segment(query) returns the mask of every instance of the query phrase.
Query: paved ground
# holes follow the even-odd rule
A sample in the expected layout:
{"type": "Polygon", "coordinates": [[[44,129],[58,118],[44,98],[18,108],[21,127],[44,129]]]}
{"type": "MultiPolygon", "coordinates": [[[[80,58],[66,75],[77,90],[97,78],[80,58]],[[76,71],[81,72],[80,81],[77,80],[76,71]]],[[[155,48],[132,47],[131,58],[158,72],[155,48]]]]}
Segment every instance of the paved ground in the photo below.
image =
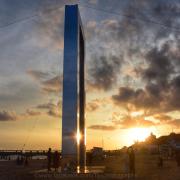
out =
{"type": "MultiPolygon", "coordinates": [[[[30,162],[28,167],[21,166],[17,166],[14,161],[0,162],[0,180],[36,180],[34,179],[40,180],[45,179],[49,180],[54,179],[127,179],[127,175],[119,174],[122,173],[120,169],[122,163],[122,159],[119,155],[115,157],[109,157],[103,162],[98,162],[94,161],[93,164],[97,165],[104,165],[106,166],[105,173],[97,176],[91,174],[89,175],[81,175],[77,177],[71,178],[73,177],[72,175],[63,177],[63,175],[59,173],[55,173],[53,172],[49,173],[44,170],[43,171],[45,172],[41,173],[42,169],[45,169],[46,164],[45,160],[33,160],[30,162]]],[[[139,180],[180,180],[180,167],[177,167],[175,160],[166,160],[164,163],[164,167],[160,168],[157,167],[157,155],[140,154],[136,156],[136,179],[139,180]]]]}

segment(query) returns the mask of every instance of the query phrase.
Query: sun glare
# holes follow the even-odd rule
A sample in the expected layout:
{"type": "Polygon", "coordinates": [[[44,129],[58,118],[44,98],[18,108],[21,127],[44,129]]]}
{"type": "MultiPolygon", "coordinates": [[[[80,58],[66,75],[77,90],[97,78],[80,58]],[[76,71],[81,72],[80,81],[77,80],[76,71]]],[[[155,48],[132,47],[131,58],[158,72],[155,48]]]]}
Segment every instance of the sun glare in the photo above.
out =
{"type": "Polygon", "coordinates": [[[150,135],[151,131],[149,128],[144,128],[139,127],[135,128],[131,128],[128,133],[128,134],[130,141],[134,142],[135,141],[143,141],[150,135]]]}
{"type": "Polygon", "coordinates": [[[76,136],[77,142],[78,145],[80,143],[81,135],[78,129],[76,136]]]}

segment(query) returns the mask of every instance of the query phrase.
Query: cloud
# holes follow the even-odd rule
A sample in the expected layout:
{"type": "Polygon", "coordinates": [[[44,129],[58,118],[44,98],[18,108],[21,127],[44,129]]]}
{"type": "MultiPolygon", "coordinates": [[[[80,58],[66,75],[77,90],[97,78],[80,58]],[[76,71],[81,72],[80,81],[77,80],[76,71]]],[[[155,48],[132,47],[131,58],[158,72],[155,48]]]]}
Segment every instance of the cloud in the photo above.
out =
{"type": "Polygon", "coordinates": [[[61,116],[61,114],[59,110],[55,109],[50,109],[47,113],[49,116],[58,117],[60,118],[61,116]]]}
{"type": "Polygon", "coordinates": [[[86,110],[90,112],[96,111],[99,107],[99,104],[96,102],[89,102],[86,107],[86,110]]]}
{"type": "Polygon", "coordinates": [[[126,129],[136,127],[143,127],[148,128],[150,127],[159,125],[159,124],[154,122],[151,120],[145,119],[145,118],[142,114],[142,116],[131,117],[130,115],[126,115],[121,117],[117,116],[115,117],[114,115],[114,118],[111,123],[111,125],[104,125],[98,124],[92,125],[88,127],[90,129],[97,130],[112,131],[118,129],[126,129]]]}
{"type": "Polygon", "coordinates": [[[86,39],[91,40],[92,37],[93,39],[93,35],[95,35],[96,30],[97,26],[97,22],[95,21],[88,21],[86,26],[86,30],[85,33],[86,39]]]}
{"type": "Polygon", "coordinates": [[[169,44],[166,44],[166,42],[160,50],[156,47],[152,49],[147,53],[145,57],[148,64],[148,68],[144,70],[143,74],[143,78],[149,82],[154,82],[159,84],[160,85],[166,85],[169,79],[171,74],[174,72],[174,68],[171,62],[172,61],[169,56],[169,44]]]}
{"type": "Polygon", "coordinates": [[[89,3],[93,4],[97,4],[97,1],[99,0],[90,0],[89,3]]]}
{"type": "Polygon", "coordinates": [[[47,103],[41,104],[35,107],[38,109],[40,109],[45,110],[47,115],[55,117],[61,117],[61,101],[59,101],[56,103],[49,102],[47,103]]]}
{"type": "Polygon", "coordinates": [[[177,128],[179,128],[180,126],[180,119],[176,118],[173,118],[173,117],[166,114],[156,114],[158,115],[154,115],[153,117],[158,120],[159,120],[159,125],[166,125],[173,126],[177,128]]]}
{"type": "Polygon", "coordinates": [[[174,119],[170,116],[165,114],[156,114],[158,115],[154,115],[154,118],[159,120],[161,124],[162,123],[165,123],[170,121],[174,119]]]}
{"type": "Polygon", "coordinates": [[[32,116],[36,116],[41,115],[41,112],[28,109],[27,108],[26,113],[27,115],[32,116]]]}
{"type": "Polygon", "coordinates": [[[13,121],[17,120],[17,114],[15,112],[11,111],[7,111],[3,110],[5,111],[0,111],[0,121],[13,121]]]}
{"type": "Polygon", "coordinates": [[[33,78],[36,80],[41,80],[45,78],[49,75],[47,72],[43,72],[38,70],[28,70],[27,73],[28,74],[33,78]]]}
{"type": "Polygon", "coordinates": [[[42,112],[36,111],[31,109],[27,109],[24,113],[17,113],[13,111],[9,111],[3,110],[5,111],[0,111],[0,121],[12,121],[19,120],[29,117],[34,116],[38,116],[42,114],[42,112]]]}
{"type": "Polygon", "coordinates": [[[175,119],[173,120],[168,122],[167,124],[171,126],[173,126],[177,128],[180,128],[180,119],[175,119]]]}
{"type": "Polygon", "coordinates": [[[92,125],[88,127],[89,129],[96,130],[108,131],[112,131],[117,129],[116,128],[115,126],[108,125],[110,126],[106,125],[92,125]]]}
{"type": "Polygon", "coordinates": [[[169,0],[164,1],[162,2],[161,0],[153,1],[144,0],[142,1],[136,1],[134,2],[130,1],[126,3],[119,3],[119,6],[117,6],[117,11],[120,5],[122,9],[122,14],[124,15],[119,22],[119,24],[115,26],[117,28],[114,28],[112,32],[114,31],[114,36],[111,37],[118,39],[119,41],[119,37],[127,39],[133,38],[134,35],[139,35],[140,39],[142,40],[146,34],[151,33],[149,34],[154,33],[152,37],[157,39],[166,36],[167,34],[174,33],[172,28],[171,30],[170,28],[173,27],[179,27],[179,16],[177,12],[178,12],[179,8],[179,2],[178,0],[174,0],[173,3],[169,0]],[[163,28],[163,24],[169,28],[169,29],[163,28]]]}
{"type": "Polygon", "coordinates": [[[41,109],[48,109],[55,108],[57,106],[53,103],[49,102],[48,103],[40,104],[36,106],[36,108],[41,109]]]}
{"type": "Polygon", "coordinates": [[[28,74],[32,77],[39,82],[42,91],[48,93],[60,93],[60,92],[62,88],[62,76],[60,75],[58,75],[54,77],[48,77],[51,75],[47,72],[43,72],[38,70],[28,70],[27,73],[28,74]]]}
{"type": "Polygon", "coordinates": [[[64,44],[63,39],[63,35],[64,11],[64,2],[60,3],[58,3],[58,10],[57,8],[55,9],[56,4],[55,3],[53,8],[52,6],[48,12],[48,10],[42,11],[41,12],[37,21],[36,22],[35,30],[34,32],[40,39],[39,44],[37,44],[41,47],[47,47],[50,49],[56,50],[59,49],[63,49],[64,44]]]}
{"type": "Polygon", "coordinates": [[[135,99],[140,93],[132,88],[128,87],[120,87],[119,89],[119,93],[117,95],[113,95],[112,98],[115,103],[116,103],[116,102],[121,104],[122,103],[123,105],[124,101],[126,103],[132,101],[132,100],[135,96],[135,99]]]}
{"type": "Polygon", "coordinates": [[[119,88],[119,93],[112,95],[112,99],[115,104],[124,107],[130,106],[136,109],[143,109],[147,111],[145,112],[152,113],[169,112],[175,110],[179,111],[180,105],[179,101],[180,97],[179,90],[180,92],[180,68],[177,63],[177,59],[172,57],[177,56],[177,49],[172,51],[171,45],[165,42],[159,47],[155,47],[147,52],[144,57],[147,64],[145,68],[141,69],[140,76],[141,80],[145,83],[144,87],[140,88],[129,87],[123,86],[119,88]]]}
{"type": "MultiPolygon", "coordinates": [[[[23,113],[19,113],[19,114],[13,111],[8,111],[4,110],[0,111],[0,121],[4,122],[7,121],[24,120],[23,119],[34,116],[38,116],[42,114],[44,114],[43,110],[42,112],[34,109],[28,109],[23,113]]],[[[60,108],[60,102],[58,102],[57,105],[52,103],[42,104],[37,106],[36,109],[43,109],[48,110],[45,113],[46,114],[50,116],[57,117],[61,117],[60,108]]]]}
{"type": "Polygon", "coordinates": [[[92,87],[92,88],[106,91],[111,89],[116,83],[117,79],[117,76],[120,71],[120,69],[122,61],[122,57],[119,57],[111,55],[109,57],[103,56],[99,56],[101,57],[94,56],[93,61],[93,63],[88,71],[89,73],[90,79],[88,82],[88,86],[92,87]]]}
{"type": "Polygon", "coordinates": [[[156,106],[157,107],[159,103],[153,96],[149,96],[149,94],[147,94],[147,92],[142,89],[135,89],[128,87],[120,87],[119,90],[118,94],[112,95],[112,101],[113,101],[115,105],[123,107],[128,110],[149,110],[149,111],[156,106]]]}
{"type": "Polygon", "coordinates": [[[95,99],[87,103],[86,108],[87,111],[89,112],[93,112],[100,108],[101,107],[102,107],[106,106],[107,102],[108,104],[107,99],[103,98],[104,99],[95,99]]]}
{"type": "Polygon", "coordinates": [[[150,127],[156,125],[155,123],[149,120],[145,120],[143,116],[132,117],[130,116],[126,116],[122,117],[120,120],[116,120],[118,119],[112,121],[115,125],[120,127],[121,129],[125,129],[135,127],[150,127]]]}
{"type": "Polygon", "coordinates": [[[62,77],[60,76],[56,76],[52,78],[45,81],[41,82],[42,83],[42,87],[43,91],[50,93],[60,93],[60,92],[62,88],[62,77]]]}

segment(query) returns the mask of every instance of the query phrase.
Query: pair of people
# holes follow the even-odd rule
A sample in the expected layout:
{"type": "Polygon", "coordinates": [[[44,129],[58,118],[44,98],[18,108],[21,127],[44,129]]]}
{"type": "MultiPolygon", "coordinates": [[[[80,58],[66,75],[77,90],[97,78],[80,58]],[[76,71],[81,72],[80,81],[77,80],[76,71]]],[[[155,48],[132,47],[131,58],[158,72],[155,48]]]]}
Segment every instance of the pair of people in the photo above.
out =
{"type": "Polygon", "coordinates": [[[59,151],[55,151],[53,155],[50,147],[47,154],[47,159],[48,163],[47,167],[48,165],[48,171],[51,171],[51,167],[52,161],[53,159],[53,166],[56,172],[58,170],[60,163],[60,156],[58,152],[59,151]]]}

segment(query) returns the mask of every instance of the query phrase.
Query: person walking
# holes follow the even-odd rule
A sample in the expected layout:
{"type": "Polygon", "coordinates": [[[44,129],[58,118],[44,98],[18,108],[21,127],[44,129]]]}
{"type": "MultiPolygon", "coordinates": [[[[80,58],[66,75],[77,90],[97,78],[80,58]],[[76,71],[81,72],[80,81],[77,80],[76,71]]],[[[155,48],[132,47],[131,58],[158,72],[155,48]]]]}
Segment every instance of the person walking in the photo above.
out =
{"type": "Polygon", "coordinates": [[[47,165],[48,171],[51,171],[51,167],[52,155],[51,149],[50,147],[47,153],[47,165]]]}

